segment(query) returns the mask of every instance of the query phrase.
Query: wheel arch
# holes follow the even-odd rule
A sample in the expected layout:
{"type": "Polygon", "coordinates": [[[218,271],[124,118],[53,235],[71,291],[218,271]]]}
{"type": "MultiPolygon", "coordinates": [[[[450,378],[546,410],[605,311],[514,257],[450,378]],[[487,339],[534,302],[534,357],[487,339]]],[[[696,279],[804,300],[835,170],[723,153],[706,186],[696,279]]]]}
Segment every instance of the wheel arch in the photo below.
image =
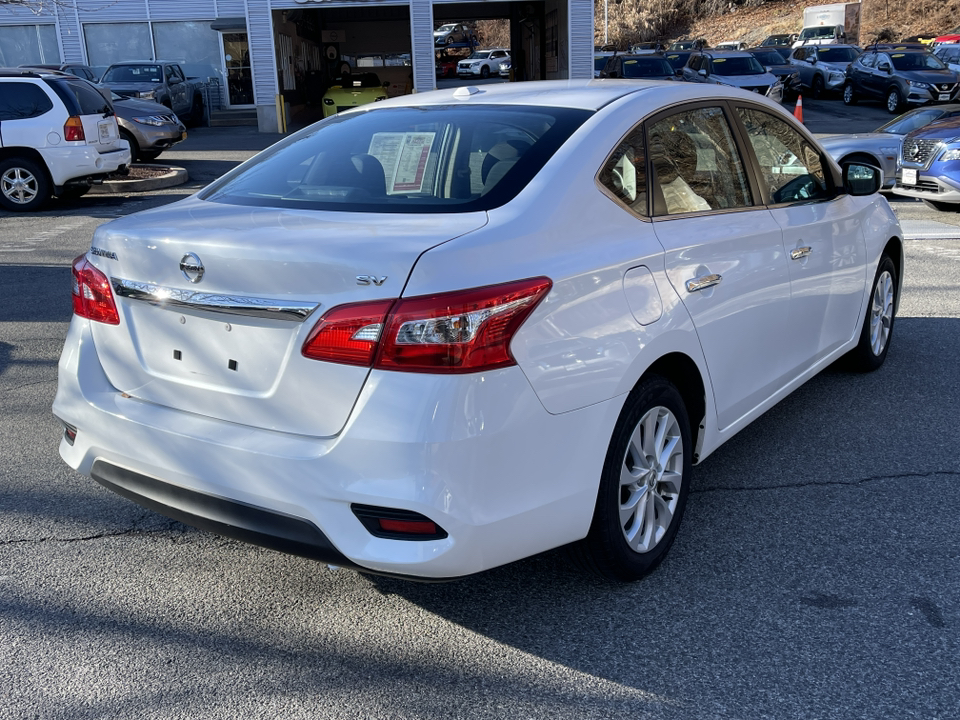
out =
{"type": "Polygon", "coordinates": [[[899,305],[902,293],[905,259],[902,239],[895,236],[890,238],[884,247],[881,257],[885,256],[889,256],[897,269],[897,287],[895,312],[899,310],[899,305]]]}
{"type": "Polygon", "coordinates": [[[36,163],[41,167],[52,189],[55,184],[51,172],[45,160],[40,152],[33,148],[22,146],[11,146],[7,147],[0,147],[0,162],[12,158],[24,158],[36,163]]]}
{"type": "Polygon", "coordinates": [[[696,362],[687,354],[680,352],[671,352],[659,358],[647,368],[637,382],[637,386],[650,375],[657,375],[667,380],[676,387],[682,398],[688,414],[691,436],[695,438],[693,458],[694,463],[698,462],[705,430],[707,405],[706,396],[706,385],[696,362]]]}

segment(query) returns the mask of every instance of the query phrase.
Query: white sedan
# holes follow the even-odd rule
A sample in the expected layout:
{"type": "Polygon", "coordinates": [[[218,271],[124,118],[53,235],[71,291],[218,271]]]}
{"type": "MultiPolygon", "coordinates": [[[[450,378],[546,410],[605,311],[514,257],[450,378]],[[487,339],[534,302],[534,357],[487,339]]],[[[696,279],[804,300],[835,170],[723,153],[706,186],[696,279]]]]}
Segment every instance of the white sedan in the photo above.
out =
{"type": "Polygon", "coordinates": [[[771,100],[729,87],[596,79],[464,88],[396,98],[325,120],[289,137],[184,201],[103,224],[73,268],[75,312],[61,360],[54,412],[65,428],[59,451],[69,465],[136,503],[200,528],[361,571],[434,579],[465,576],[569,543],[575,556],[606,577],[632,581],[655,569],[674,541],[690,487],[692,466],[839,357],[862,370],[878,369],[889,351],[903,274],[903,234],[886,200],[877,193],[881,173],[866,165],[837,166],[803,127],[771,100]]]}

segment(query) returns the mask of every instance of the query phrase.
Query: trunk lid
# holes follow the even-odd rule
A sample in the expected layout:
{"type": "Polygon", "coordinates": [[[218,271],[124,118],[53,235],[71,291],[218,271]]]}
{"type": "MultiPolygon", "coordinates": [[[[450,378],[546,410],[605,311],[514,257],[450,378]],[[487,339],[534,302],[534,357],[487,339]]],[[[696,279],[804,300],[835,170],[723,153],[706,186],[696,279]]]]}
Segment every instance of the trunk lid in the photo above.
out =
{"type": "Polygon", "coordinates": [[[231,422],[283,432],[322,437],[334,436],[342,429],[368,375],[367,368],[323,362],[302,357],[301,347],[320,316],[335,305],[398,297],[417,258],[427,249],[485,225],[487,213],[415,215],[403,214],[364,214],[241,207],[193,199],[119,220],[101,227],[95,234],[90,260],[110,278],[122,323],[116,326],[92,323],[96,350],[110,382],[120,391],[149,402],[231,422]],[[305,320],[274,311],[278,305],[309,312],[305,320]],[[203,264],[203,275],[194,283],[184,273],[197,277],[195,258],[203,264]],[[184,272],[180,267],[182,258],[192,255],[184,272]],[[227,305],[242,314],[222,312],[227,305]],[[358,284],[358,276],[369,276],[365,284],[358,284]]]}

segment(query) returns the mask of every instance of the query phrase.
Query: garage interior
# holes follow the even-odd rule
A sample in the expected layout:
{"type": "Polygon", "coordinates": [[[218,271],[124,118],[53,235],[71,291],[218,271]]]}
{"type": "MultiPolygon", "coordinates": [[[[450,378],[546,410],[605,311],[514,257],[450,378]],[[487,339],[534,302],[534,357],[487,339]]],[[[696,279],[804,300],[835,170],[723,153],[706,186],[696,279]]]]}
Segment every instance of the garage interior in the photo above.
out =
{"type": "MultiPolygon", "coordinates": [[[[284,99],[288,124],[296,126],[306,125],[322,118],[321,98],[333,81],[349,68],[350,72],[372,72],[378,75],[390,97],[414,92],[410,14],[409,5],[394,6],[334,7],[276,10],[272,12],[277,60],[278,88],[284,99]]],[[[546,14],[543,0],[434,4],[434,27],[450,22],[461,22],[472,26],[478,20],[508,19],[511,53],[513,63],[512,80],[539,80],[557,76],[562,63],[558,56],[557,10],[546,14]]],[[[444,51],[455,59],[469,56],[469,46],[444,51]]],[[[445,85],[471,83],[465,80],[445,80],[445,85]]]]}

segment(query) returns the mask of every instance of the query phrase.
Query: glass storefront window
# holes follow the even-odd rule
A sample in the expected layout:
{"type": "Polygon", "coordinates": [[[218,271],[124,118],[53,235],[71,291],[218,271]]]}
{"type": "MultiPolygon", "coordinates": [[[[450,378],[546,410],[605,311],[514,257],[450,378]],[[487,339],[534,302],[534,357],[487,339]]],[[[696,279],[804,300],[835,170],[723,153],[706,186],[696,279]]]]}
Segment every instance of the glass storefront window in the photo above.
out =
{"type": "Polygon", "coordinates": [[[56,34],[56,29],[54,25],[31,25],[0,26],[0,66],[13,67],[25,64],[60,63],[60,56],[56,34]]]}
{"type": "Polygon", "coordinates": [[[218,32],[210,28],[210,21],[204,22],[153,22],[153,34],[157,59],[171,61],[180,63],[187,77],[196,77],[205,82],[212,76],[222,84],[224,80],[219,54],[219,43],[218,32]]]}
{"type": "Polygon", "coordinates": [[[84,34],[89,64],[101,73],[108,66],[116,62],[135,60],[153,60],[153,50],[148,22],[138,23],[88,23],[83,25],[84,34]]]}

